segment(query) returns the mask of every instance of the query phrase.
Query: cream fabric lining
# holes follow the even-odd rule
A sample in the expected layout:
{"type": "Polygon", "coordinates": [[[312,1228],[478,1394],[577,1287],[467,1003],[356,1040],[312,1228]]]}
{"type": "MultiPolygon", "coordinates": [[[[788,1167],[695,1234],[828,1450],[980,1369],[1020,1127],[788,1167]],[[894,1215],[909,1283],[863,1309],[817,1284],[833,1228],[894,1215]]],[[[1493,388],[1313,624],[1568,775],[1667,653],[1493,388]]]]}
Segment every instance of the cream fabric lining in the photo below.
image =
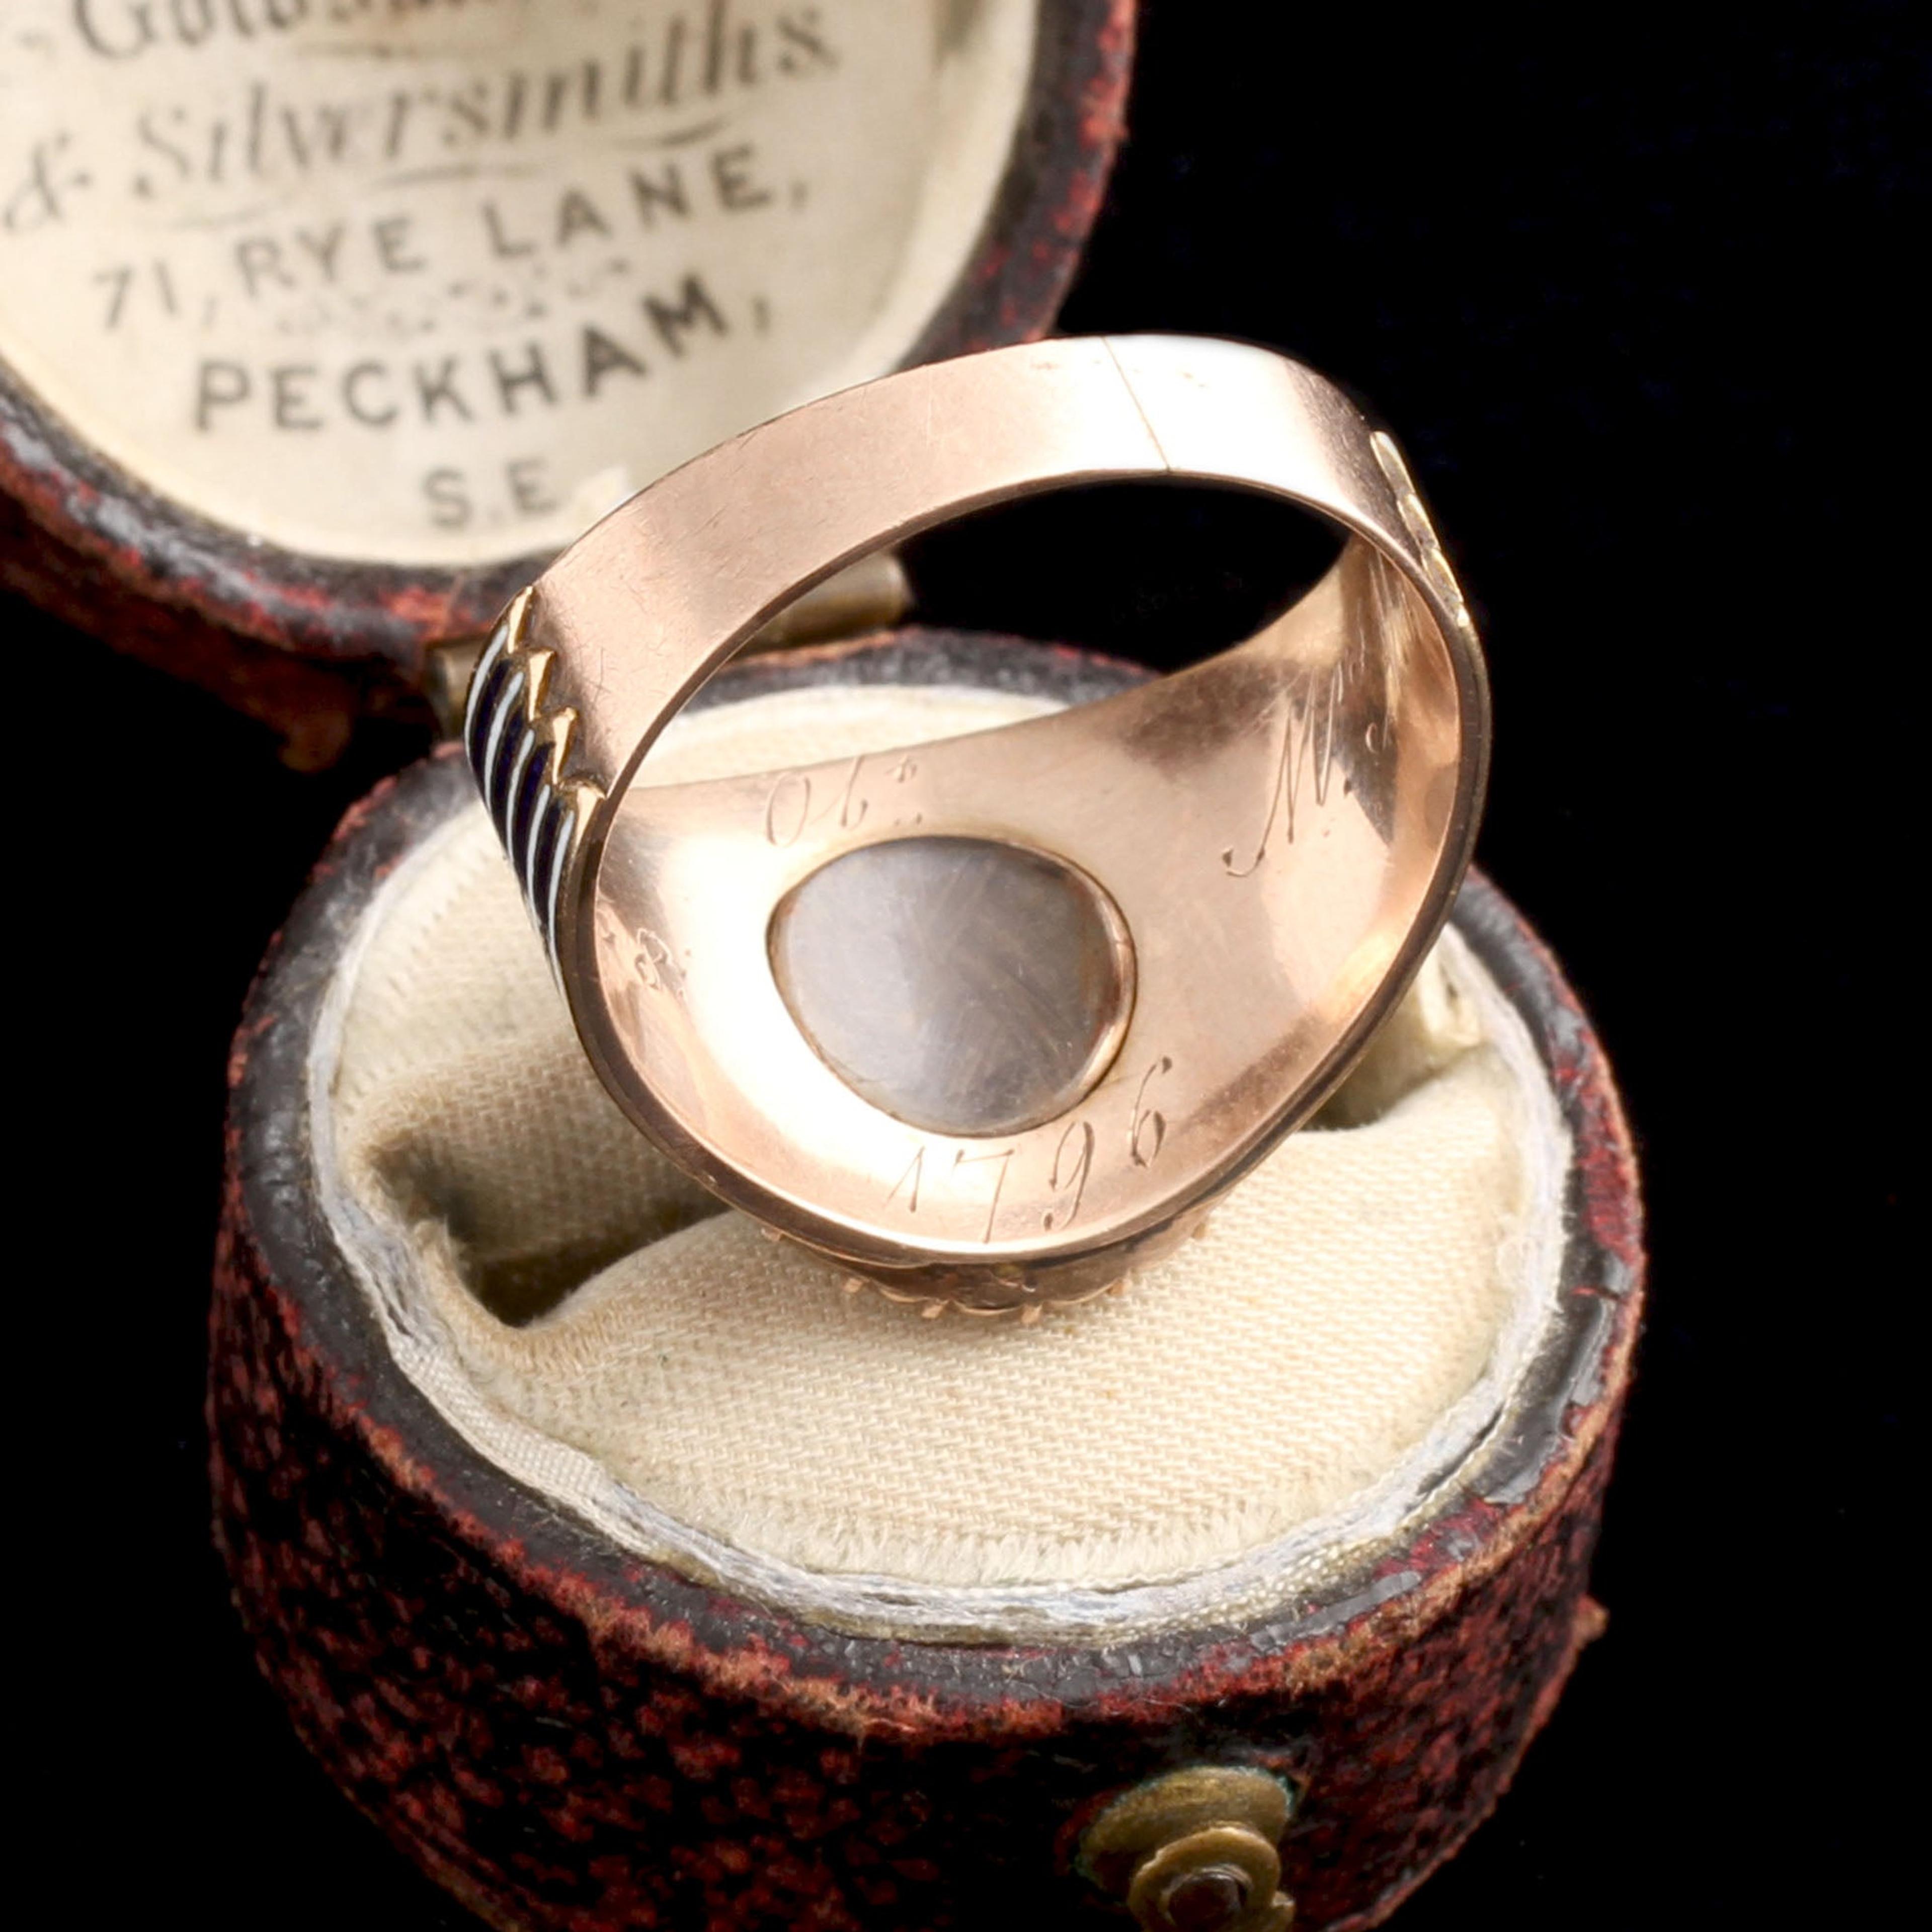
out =
{"type": "MultiPolygon", "coordinates": [[[[856,1629],[1070,1642],[1304,1604],[1440,1490],[1492,1426],[1554,1310],[1568,1144],[1522,1024],[1453,932],[1320,1124],[1292,1138],[1217,1208],[1206,1235],[1102,1301],[1051,1312],[1036,1328],[917,1312],[839,1291],[837,1276],[717,1204],[650,1151],[590,1074],[481,808],[461,812],[402,863],[378,892],[331,986],[316,1039],[310,1091],[322,1198],[406,1374],[481,1453],[625,1547],[805,1614],[856,1629]]],[[[681,718],[651,762],[659,781],[776,766],[976,729],[1049,709],[1028,698],[953,687],[819,687],[748,699],[681,718]]]]}

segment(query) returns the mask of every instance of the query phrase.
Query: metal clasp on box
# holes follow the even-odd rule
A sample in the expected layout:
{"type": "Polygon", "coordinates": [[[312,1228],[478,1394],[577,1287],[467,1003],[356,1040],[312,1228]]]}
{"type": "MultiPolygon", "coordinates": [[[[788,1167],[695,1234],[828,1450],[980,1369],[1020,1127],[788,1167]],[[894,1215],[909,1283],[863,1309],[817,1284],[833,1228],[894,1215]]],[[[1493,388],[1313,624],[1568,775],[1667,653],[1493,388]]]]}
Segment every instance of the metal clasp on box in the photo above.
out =
{"type": "Polygon", "coordinates": [[[1262,1770],[1240,1767],[1202,1766],[1147,1780],[1114,1800],[1090,1824],[1080,1841],[1078,1868],[1091,1882],[1124,1901],[1144,1932],[1287,1932],[1295,1912],[1292,1899],[1280,1888],[1281,1864],[1277,1846],[1296,1807],[1294,1787],[1262,1770]]]}

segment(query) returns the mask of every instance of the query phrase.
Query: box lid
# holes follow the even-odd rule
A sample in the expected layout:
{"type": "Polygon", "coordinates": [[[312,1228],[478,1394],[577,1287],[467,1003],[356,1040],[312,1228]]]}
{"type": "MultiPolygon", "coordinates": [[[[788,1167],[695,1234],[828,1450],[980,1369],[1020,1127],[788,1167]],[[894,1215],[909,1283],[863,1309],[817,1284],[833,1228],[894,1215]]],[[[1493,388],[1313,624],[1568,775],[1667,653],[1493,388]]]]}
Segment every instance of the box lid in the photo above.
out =
{"type": "Polygon", "coordinates": [[[376,659],[376,682],[421,680],[428,645],[478,631],[541,562],[628,493],[724,436],[806,399],[903,364],[1040,334],[1050,326],[1094,218],[1123,122],[1133,0],[19,0],[0,32],[0,574],[11,586],[166,666],[268,713],[324,701],[296,664],[263,665],[259,642],[326,666],[376,659]]]}

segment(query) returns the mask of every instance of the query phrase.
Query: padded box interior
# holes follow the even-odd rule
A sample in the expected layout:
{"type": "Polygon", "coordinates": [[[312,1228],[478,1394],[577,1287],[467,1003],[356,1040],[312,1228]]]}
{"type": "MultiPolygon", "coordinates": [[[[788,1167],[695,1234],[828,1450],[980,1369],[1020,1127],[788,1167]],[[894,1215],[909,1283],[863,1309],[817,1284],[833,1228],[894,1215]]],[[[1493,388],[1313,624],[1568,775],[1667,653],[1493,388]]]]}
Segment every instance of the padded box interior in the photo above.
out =
{"type": "MultiPolygon", "coordinates": [[[[1498,1427],[1556,1319],[1570,1147],[1558,1103],[1521,1019],[1452,927],[1358,1068],[1324,1110],[1218,1204],[1203,1236],[1096,1301],[1050,1310],[1036,1326],[921,1312],[843,1288],[837,1272],[717,1204],[652,1151],[596,1084],[482,808],[464,802],[423,838],[377,892],[336,964],[310,1051],[307,1100],[326,1214],[404,1372],[473,1447],[509,1474],[626,1549],[797,1614],[860,1632],[1070,1644],[1251,1618],[1303,1604],[1432,1508],[1498,1427]]],[[[961,684],[818,683],[718,704],[678,720],[646,769],[656,782],[773,768],[980,729],[1050,708],[1039,696],[961,684]]]]}

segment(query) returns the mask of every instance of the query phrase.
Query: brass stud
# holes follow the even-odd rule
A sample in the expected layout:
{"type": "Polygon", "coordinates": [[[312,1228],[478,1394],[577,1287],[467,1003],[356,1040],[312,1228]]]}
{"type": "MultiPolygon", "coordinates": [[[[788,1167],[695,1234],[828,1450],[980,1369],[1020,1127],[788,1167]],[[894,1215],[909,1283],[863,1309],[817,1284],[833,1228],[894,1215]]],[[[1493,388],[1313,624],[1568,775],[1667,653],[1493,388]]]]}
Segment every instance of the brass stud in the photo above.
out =
{"type": "Polygon", "coordinates": [[[1235,1922],[1245,1911],[1252,1891],[1247,1873],[1237,1865],[1196,1865],[1178,1876],[1160,1893],[1155,1916],[1176,1928],[1176,1932],[1212,1932],[1235,1922]]]}
{"type": "Polygon", "coordinates": [[[1291,1787],[1264,1771],[1250,1768],[1204,1766],[1151,1780],[1116,1798],[1090,1826],[1082,1841],[1079,1866],[1092,1881],[1122,1900],[1144,1932],[1287,1932],[1295,1912],[1292,1899],[1279,1888],[1282,1868],[1276,1846],[1293,1811],[1291,1787]]]}

